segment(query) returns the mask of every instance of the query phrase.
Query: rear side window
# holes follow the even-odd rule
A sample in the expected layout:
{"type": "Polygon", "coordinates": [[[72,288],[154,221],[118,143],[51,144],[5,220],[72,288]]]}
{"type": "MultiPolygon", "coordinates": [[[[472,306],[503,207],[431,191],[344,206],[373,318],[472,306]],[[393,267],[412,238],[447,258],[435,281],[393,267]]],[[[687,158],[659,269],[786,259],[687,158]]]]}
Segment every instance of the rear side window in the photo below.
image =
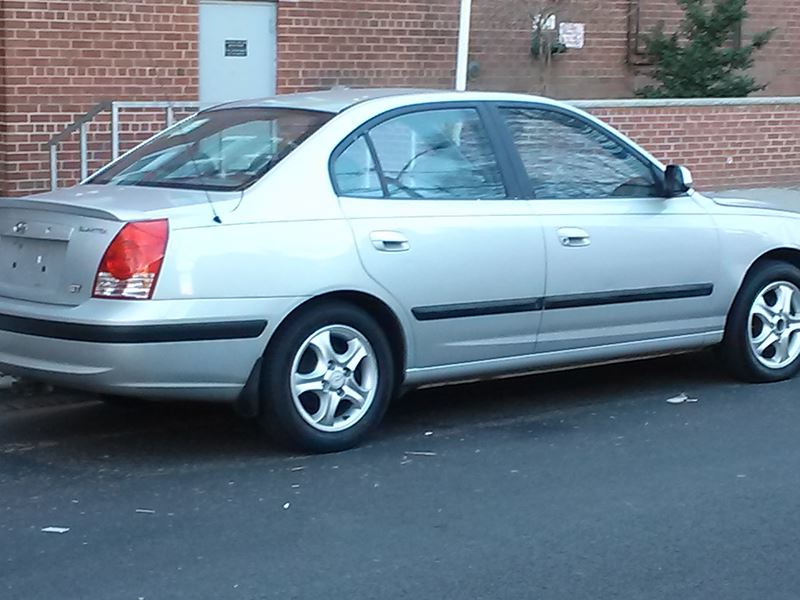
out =
{"type": "Polygon", "coordinates": [[[363,136],[361,136],[350,145],[337,159],[334,166],[334,175],[339,193],[345,196],[349,196],[370,198],[383,196],[383,192],[378,174],[371,151],[363,136]]]}
{"type": "MultiPolygon", "coordinates": [[[[437,109],[411,113],[392,118],[377,125],[367,133],[374,147],[377,168],[386,185],[384,196],[401,199],[499,199],[507,196],[500,169],[491,144],[478,112],[474,109],[437,109]]],[[[361,160],[361,171],[369,171],[370,159],[362,158],[354,143],[335,161],[334,172],[339,192],[344,195],[365,195],[361,194],[349,194],[347,190],[354,187],[347,175],[351,168],[338,163],[352,164],[353,157],[361,160]]],[[[373,197],[375,190],[370,187],[367,196],[373,197]]],[[[374,179],[369,185],[377,185],[374,179]]]]}
{"type": "Polygon", "coordinates": [[[266,108],[231,108],[203,112],[190,119],[167,130],[121,159],[89,181],[94,184],[105,184],[215,190],[223,191],[240,189],[254,182],[266,173],[334,115],[327,113],[303,110],[266,108]]]}
{"type": "Polygon", "coordinates": [[[662,191],[653,169],[620,141],[578,117],[552,110],[519,108],[502,108],[500,112],[512,136],[525,168],[535,198],[548,199],[600,199],[618,197],[643,197],[662,196],[662,191]]]}

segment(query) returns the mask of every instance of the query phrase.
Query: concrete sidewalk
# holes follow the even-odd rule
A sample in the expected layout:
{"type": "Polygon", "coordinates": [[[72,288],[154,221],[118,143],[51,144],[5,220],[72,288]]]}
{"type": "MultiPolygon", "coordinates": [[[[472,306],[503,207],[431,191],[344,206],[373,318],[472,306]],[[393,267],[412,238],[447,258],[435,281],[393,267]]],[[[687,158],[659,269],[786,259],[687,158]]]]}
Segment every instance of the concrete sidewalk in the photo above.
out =
{"type": "Polygon", "coordinates": [[[800,208],[800,185],[792,187],[774,187],[716,191],[702,192],[710,197],[729,198],[739,198],[760,201],[770,201],[790,205],[795,201],[799,210],[800,208]]]}

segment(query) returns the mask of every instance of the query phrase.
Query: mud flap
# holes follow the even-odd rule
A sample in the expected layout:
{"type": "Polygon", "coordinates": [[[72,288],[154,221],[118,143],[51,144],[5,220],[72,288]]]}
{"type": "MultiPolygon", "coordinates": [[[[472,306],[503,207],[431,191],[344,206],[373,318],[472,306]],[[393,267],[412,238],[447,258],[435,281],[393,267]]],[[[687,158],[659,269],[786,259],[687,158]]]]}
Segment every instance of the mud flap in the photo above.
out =
{"type": "Polygon", "coordinates": [[[245,418],[257,418],[260,412],[261,380],[262,364],[263,358],[258,358],[244,387],[235,404],[235,409],[238,415],[245,418]]]}

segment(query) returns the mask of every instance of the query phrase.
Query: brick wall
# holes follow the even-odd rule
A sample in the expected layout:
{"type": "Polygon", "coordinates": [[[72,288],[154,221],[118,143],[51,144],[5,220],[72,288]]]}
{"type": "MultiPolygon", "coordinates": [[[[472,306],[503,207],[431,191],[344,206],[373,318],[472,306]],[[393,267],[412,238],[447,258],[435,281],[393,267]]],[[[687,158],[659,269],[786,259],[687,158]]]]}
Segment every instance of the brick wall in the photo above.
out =
{"type": "Polygon", "coordinates": [[[767,89],[760,94],[773,96],[800,95],[800,0],[750,0],[749,10],[751,17],[745,23],[743,35],[746,37],[754,32],[776,27],[777,31],[767,47],[758,56],[753,73],[760,83],[768,84],[767,89]]]}
{"type": "MultiPolygon", "coordinates": [[[[771,96],[800,95],[800,0],[749,0],[747,8],[750,15],[743,25],[742,38],[745,43],[757,32],[776,28],[775,35],[767,47],[756,54],[756,62],[752,73],[760,83],[767,84],[767,89],[755,95],[771,96]]],[[[683,13],[675,0],[640,0],[640,21],[641,31],[649,31],[658,21],[664,21],[667,32],[674,30],[680,22],[683,13]]],[[[642,81],[647,69],[641,69],[638,82],[642,81]]]]}
{"type": "Polygon", "coordinates": [[[498,89],[541,94],[559,98],[612,98],[629,96],[632,88],[633,75],[626,66],[627,46],[627,17],[630,0],[567,0],[560,3],[559,13],[560,21],[574,21],[586,23],[586,44],[583,50],[571,50],[562,55],[554,56],[547,66],[530,55],[532,21],[531,17],[552,4],[541,0],[474,0],[471,45],[471,56],[479,65],[481,74],[470,83],[470,89],[498,89]]]}
{"type": "Polygon", "coordinates": [[[715,189],[800,184],[800,104],[753,104],[662,106],[636,106],[633,101],[629,107],[605,107],[592,103],[584,107],[590,112],[613,125],[640,143],[665,163],[683,164],[691,168],[699,189],[715,189]]]}
{"type": "MultiPolygon", "coordinates": [[[[480,66],[480,75],[470,83],[473,89],[501,89],[542,94],[560,98],[629,98],[647,79],[647,67],[629,63],[628,46],[629,16],[633,31],[637,22],[641,33],[647,32],[660,21],[664,21],[667,31],[675,30],[683,13],[674,0],[494,0],[474,0],[473,30],[471,56],[480,66]],[[576,21],[586,24],[586,40],[584,49],[571,49],[565,54],[555,56],[547,66],[530,56],[531,34],[531,16],[555,5],[560,21],[576,21]]],[[[755,76],[769,87],[760,95],[800,95],[800,0],[750,0],[748,6],[750,14],[743,31],[745,41],[756,31],[777,27],[776,35],[767,47],[756,55],[755,76]]],[[[641,57],[633,56],[633,63],[641,62],[641,57]]],[[[645,47],[640,39],[638,48],[645,47]]]]}
{"type": "MultiPolygon", "coordinates": [[[[43,190],[49,186],[46,141],[93,104],[104,99],[151,100],[156,99],[197,100],[197,0],[138,0],[134,2],[87,0],[3,0],[0,4],[0,36],[3,40],[3,79],[0,85],[0,194],[7,195],[43,190]]],[[[75,171],[76,159],[74,144],[66,147],[62,169],[75,171]]]]}
{"type": "Polygon", "coordinates": [[[351,86],[399,86],[444,88],[453,86],[459,5],[458,0],[407,0],[403,2],[387,0],[300,0],[278,4],[278,89],[284,91],[326,88],[338,85],[351,86]]]}

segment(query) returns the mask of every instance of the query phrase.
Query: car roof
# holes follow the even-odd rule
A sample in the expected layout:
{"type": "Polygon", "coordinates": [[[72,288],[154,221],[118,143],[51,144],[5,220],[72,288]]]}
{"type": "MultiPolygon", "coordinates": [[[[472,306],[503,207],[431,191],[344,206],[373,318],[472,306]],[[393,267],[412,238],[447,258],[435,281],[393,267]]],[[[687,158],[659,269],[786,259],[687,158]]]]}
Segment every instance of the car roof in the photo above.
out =
{"type": "Polygon", "coordinates": [[[370,100],[389,97],[421,93],[435,93],[435,90],[394,88],[359,89],[353,88],[334,88],[329,90],[282,94],[265,98],[235,101],[212,107],[211,109],[230,108],[251,108],[276,107],[315,110],[334,113],[338,113],[356,104],[370,100]]]}
{"type": "Polygon", "coordinates": [[[355,105],[377,99],[396,98],[415,96],[414,100],[440,101],[475,100],[513,100],[536,101],[549,104],[559,104],[546,98],[525,95],[494,92],[460,92],[448,90],[400,88],[335,88],[328,90],[285,94],[259,99],[235,101],[211,107],[207,110],[214,110],[232,108],[287,108],[319,111],[333,113],[339,113],[355,105]]]}

